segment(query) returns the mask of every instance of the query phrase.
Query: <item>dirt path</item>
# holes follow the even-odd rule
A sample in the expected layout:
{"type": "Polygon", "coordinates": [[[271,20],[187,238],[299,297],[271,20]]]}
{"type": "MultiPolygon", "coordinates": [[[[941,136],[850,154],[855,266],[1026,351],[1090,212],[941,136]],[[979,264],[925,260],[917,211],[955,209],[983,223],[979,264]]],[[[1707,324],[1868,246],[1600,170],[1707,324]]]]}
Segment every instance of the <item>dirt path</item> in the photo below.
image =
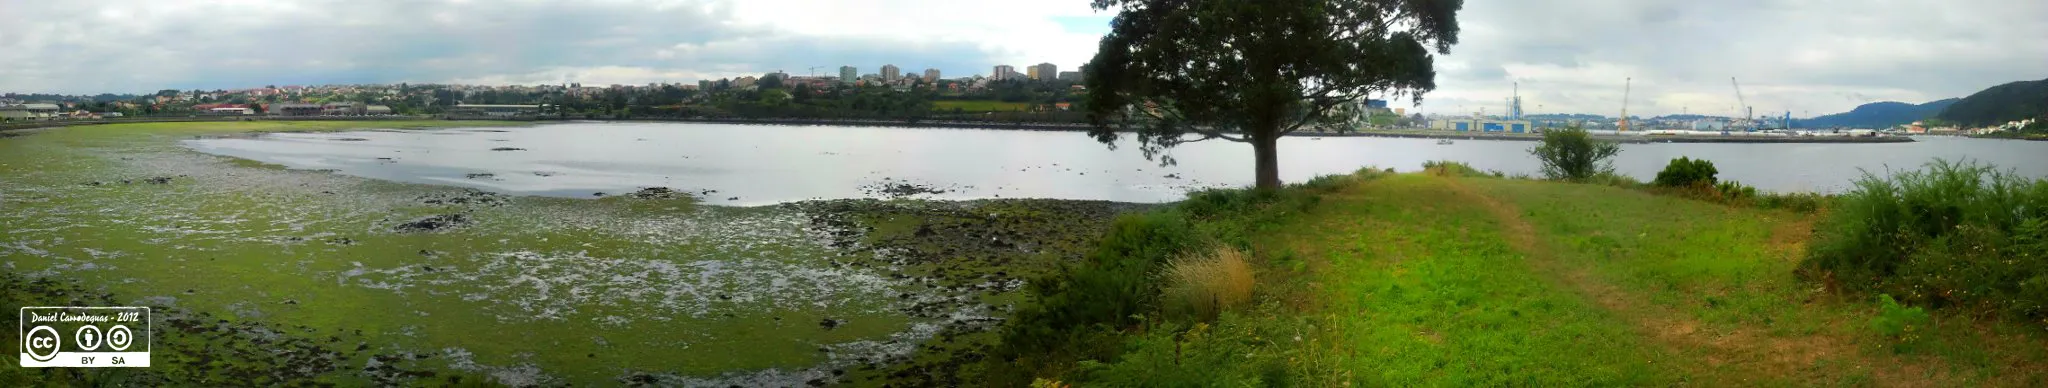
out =
{"type": "Polygon", "coordinates": [[[1727,330],[1714,330],[1687,312],[1652,303],[1645,297],[1603,281],[1587,269],[1561,261],[1516,206],[1476,191],[1458,178],[1444,178],[1456,195],[1482,206],[1500,221],[1503,234],[1513,248],[1527,255],[1528,264],[1560,285],[1576,292],[1605,309],[1632,323],[1640,333],[1678,354],[1697,355],[1705,364],[1680,365],[1694,375],[1706,378],[1709,385],[1757,383],[1758,379],[1785,378],[1812,383],[1817,362],[1830,359],[1839,365],[1825,369],[1841,369],[1846,366],[1873,371],[1875,384],[1882,386],[1946,386],[1949,379],[1924,365],[1895,357],[1873,357],[1863,354],[1852,339],[1822,333],[1795,337],[1773,336],[1759,328],[1743,327],[1727,330]]]}

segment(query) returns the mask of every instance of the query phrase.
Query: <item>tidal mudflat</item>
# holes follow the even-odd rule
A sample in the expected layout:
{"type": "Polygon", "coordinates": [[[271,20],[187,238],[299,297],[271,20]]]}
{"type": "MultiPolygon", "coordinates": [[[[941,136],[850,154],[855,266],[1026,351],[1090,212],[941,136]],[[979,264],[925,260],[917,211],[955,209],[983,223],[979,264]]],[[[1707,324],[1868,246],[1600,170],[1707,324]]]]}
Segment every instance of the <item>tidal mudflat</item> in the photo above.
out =
{"type": "Polygon", "coordinates": [[[944,381],[1013,307],[1026,280],[1075,257],[1114,215],[1150,205],[1095,201],[1002,199],[950,201],[853,199],[793,202],[753,207],[705,206],[699,193],[651,189],[592,198],[509,195],[469,188],[379,180],[199,153],[180,145],[181,141],[274,132],[321,132],[370,129],[406,133],[481,130],[444,127],[506,123],[424,122],[259,122],[114,125],[40,130],[0,140],[0,266],[9,286],[0,295],[7,307],[47,304],[156,306],[158,368],[80,373],[18,370],[0,373],[0,382],[124,381],[147,386],[222,383],[446,384],[466,381],[518,385],[795,385],[882,380],[909,383],[944,381]]]}

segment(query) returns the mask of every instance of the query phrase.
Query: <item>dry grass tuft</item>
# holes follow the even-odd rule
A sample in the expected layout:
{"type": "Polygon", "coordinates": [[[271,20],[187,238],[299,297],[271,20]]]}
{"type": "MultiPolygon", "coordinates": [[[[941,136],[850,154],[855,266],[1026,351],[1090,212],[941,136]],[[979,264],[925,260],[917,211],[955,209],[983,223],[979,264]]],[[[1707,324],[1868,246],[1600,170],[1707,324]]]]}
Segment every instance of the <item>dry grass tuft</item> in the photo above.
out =
{"type": "Polygon", "coordinates": [[[1163,298],[1172,312],[1192,315],[1201,319],[1213,319],[1225,310],[1246,304],[1250,301],[1254,282],[1253,272],[1245,253],[1233,248],[1220,247],[1211,254],[1197,256],[1185,256],[1170,263],[1163,275],[1167,284],[1163,298]]]}

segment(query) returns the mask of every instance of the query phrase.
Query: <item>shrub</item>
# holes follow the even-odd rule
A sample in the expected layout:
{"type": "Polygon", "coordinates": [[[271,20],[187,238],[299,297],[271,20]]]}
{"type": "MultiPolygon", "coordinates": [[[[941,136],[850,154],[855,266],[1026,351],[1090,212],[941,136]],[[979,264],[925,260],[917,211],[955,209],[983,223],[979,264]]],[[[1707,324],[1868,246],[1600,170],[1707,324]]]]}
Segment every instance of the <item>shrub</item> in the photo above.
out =
{"type": "Polygon", "coordinates": [[[1718,172],[1712,162],[1704,159],[1693,160],[1686,157],[1682,157],[1671,160],[1663,171],[1659,172],[1653,181],[1653,185],[1665,187],[1682,187],[1700,185],[1715,185],[1718,181],[1716,177],[1718,172]]]}
{"type": "MultiPolygon", "coordinates": [[[[1374,179],[1388,175],[1393,174],[1393,169],[1389,168],[1384,170],[1371,167],[1364,167],[1350,174],[1332,175],[1325,175],[1312,178],[1307,181],[1293,186],[1316,192],[1333,192],[1347,185],[1362,181],[1374,179]]],[[[1222,189],[1220,190],[1206,190],[1195,194],[1201,194],[1219,191],[1245,191],[1233,189],[1222,189]]],[[[1272,198],[1259,198],[1263,200],[1272,198]]]]}
{"type": "Polygon", "coordinates": [[[1930,316],[1922,307],[1910,307],[1899,304],[1890,294],[1880,294],[1878,300],[1880,310],[1877,316],[1873,317],[1869,323],[1872,329],[1881,335],[1891,338],[1902,344],[1910,344],[1919,338],[1919,332],[1924,332],[1932,320],[1930,316]]]}
{"type": "Polygon", "coordinates": [[[1582,182],[1604,172],[1612,172],[1612,167],[1609,159],[1619,153],[1620,147],[1615,142],[1595,140],[1584,128],[1570,127],[1564,129],[1545,131],[1541,143],[1530,151],[1541,163],[1543,173],[1548,179],[1582,182]]]}
{"type": "Polygon", "coordinates": [[[1197,256],[1184,256],[1170,263],[1163,274],[1165,286],[1162,298],[1171,312],[1194,317],[1205,321],[1214,319],[1224,310],[1240,306],[1250,301],[1254,281],[1252,269],[1243,252],[1230,247],[1218,247],[1214,252],[1197,256]]]}
{"type": "Polygon", "coordinates": [[[1713,185],[1715,193],[1725,202],[1735,203],[1749,200],[1757,196],[1757,191],[1754,187],[1748,186],[1736,181],[1730,181],[1726,182],[1722,182],[1713,185]]]}
{"type": "Polygon", "coordinates": [[[1757,195],[1751,203],[1758,208],[1771,209],[1781,209],[1804,213],[1811,213],[1828,206],[1827,204],[1833,200],[1831,196],[1815,193],[1766,193],[1757,195]]]}
{"type": "Polygon", "coordinates": [[[1075,333],[1097,325],[1120,327],[1137,323],[1144,314],[1153,311],[1159,289],[1152,279],[1161,264],[1202,242],[1181,212],[1160,211],[1121,216],[1113,222],[1109,232],[1082,264],[1064,269],[1057,275],[1035,280],[1030,285],[1030,292],[1038,297],[1038,303],[1020,309],[1006,328],[1003,338],[1005,345],[1019,351],[1044,352],[1068,346],[1075,333]]]}
{"type": "Polygon", "coordinates": [[[2048,317],[2048,181],[2033,180],[1974,163],[1955,163],[1937,160],[1921,171],[1905,171],[1884,179],[1867,173],[1852,190],[1835,200],[1830,212],[1816,230],[1816,238],[1799,270],[1802,277],[1824,281],[1847,290],[1890,294],[1905,303],[1934,307],[1962,307],[2001,311],[2017,317],[2033,319],[2048,317]]]}
{"type": "Polygon", "coordinates": [[[1483,172],[1465,163],[1452,161],[1426,161],[1423,165],[1424,171],[1429,174],[1438,176],[1459,177],[1484,177],[1492,175],[1483,172]]]}
{"type": "Polygon", "coordinates": [[[1640,181],[1632,177],[1615,173],[1611,171],[1605,171],[1580,181],[1584,183],[1626,188],[1637,188],[1643,185],[1640,181]]]}

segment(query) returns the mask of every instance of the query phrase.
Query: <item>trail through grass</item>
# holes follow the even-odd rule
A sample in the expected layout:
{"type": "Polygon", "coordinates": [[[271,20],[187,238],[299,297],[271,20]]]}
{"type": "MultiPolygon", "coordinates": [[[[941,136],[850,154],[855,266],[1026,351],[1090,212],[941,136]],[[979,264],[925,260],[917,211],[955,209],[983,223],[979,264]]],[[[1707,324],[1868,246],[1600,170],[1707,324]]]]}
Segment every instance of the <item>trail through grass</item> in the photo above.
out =
{"type": "Polygon", "coordinates": [[[1310,211],[1288,218],[1252,238],[1259,271],[1257,306],[1193,325],[1169,321],[1133,334],[1126,353],[1100,364],[1084,363],[1074,382],[1115,385],[1500,386],[2042,386],[2048,342],[2022,325],[1964,316],[1936,316],[1933,330],[1908,343],[1880,333],[1869,324],[1879,311],[1872,301],[1841,296],[1793,277],[1816,215],[1724,205],[1605,186],[1436,174],[1408,174],[1356,181],[1320,195],[1310,211]]]}

